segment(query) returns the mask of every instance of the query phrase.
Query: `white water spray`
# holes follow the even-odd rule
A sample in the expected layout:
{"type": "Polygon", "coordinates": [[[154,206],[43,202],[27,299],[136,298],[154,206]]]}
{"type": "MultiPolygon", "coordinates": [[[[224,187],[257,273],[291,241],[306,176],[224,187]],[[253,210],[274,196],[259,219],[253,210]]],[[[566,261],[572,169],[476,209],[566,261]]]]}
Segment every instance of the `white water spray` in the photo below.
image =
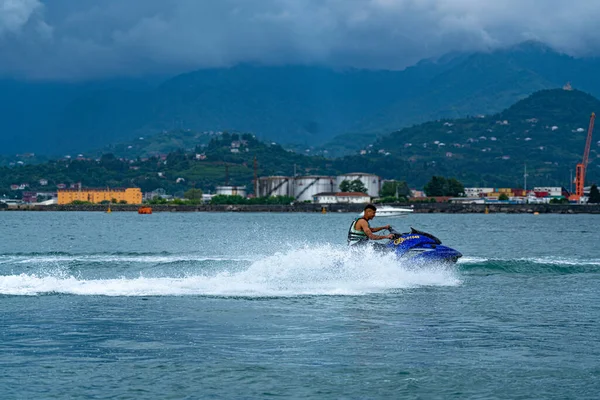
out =
{"type": "MultiPolygon", "coordinates": [[[[380,254],[368,249],[358,252],[350,252],[345,248],[324,245],[319,247],[305,247],[262,257],[248,257],[248,268],[222,268],[208,272],[199,267],[197,271],[188,271],[182,278],[180,271],[165,271],[161,277],[145,277],[142,269],[138,278],[80,279],[72,274],[67,276],[63,272],[41,274],[25,273],[0,276],[0,294],[11,295],[33,295],[49,293],[57,293],[81,295],[132,296],[149,296],[190,295],[255,297],[321,295],[358,295],[425,286],[455,286],[461,283],[455,268],[451,266],[434,265],[424,266],[412,266],[400,263],[392,254],[380,254]]],[[[171,256],[160,255],[160,262],[206,260],[211,258],[171,256]]],[[[122,261],[129,262],[133,257],[138,261],[158,261],[155,256],[125,256],[122,261]]],[[[117,256],[111,256],[114,263],[117,256]]],[[[240,258],[230,259],[239,262],[240,258]]]]}

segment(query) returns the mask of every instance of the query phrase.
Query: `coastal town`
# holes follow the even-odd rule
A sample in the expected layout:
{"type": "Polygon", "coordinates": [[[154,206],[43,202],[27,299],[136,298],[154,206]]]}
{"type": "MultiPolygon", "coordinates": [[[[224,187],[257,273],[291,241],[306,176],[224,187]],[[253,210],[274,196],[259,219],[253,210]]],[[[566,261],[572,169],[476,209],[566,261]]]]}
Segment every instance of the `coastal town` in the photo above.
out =
{"type": "MultiPolygon", "coordinates": [[[[453,196],[447,195],[435,195],[424,190],[410,189],[399,194],[398,189],[404,182],[383,179],[378,175],[367,173],[350,173],[337,176],[314,175],[310,176],[273,176],[259,177],[248,186],[223,185],[216,187],[213,193],[205,193],[198,189],[196,199],[191,199],[187,192],[179,195],[169,194],[161,188],[143,193],[140,188],[87,188],[80,182],[68,185],[60,183],[52,190],[28,190],[29,183],[12,184],[10,190],[22,192],[20,198],[0,197],[0,203],[6,206],[15,207],[27,205],[43,206],[77,204],[124,204],[135,205],[156,203],[165,204],[193,200],[195,204],[211,204],[217,197],[223,200],[238,198],[246,199],[269,198],[277,198],[288,199],[290,203],[309,203],[322,205],[339,204],[363,204],[375,202],[425,203],[429,202],[463,204],[568,204],[571,193],[564,187],[505,188],[483,187],[464,187],[462,191],[453,196]]],[[[570,203],[585,204],[589,201],[591,187],[585,187],[584,196],[577,202],[570,203]]],[[[46,188],[49,182],[45,179],[40,179],[39,185],[46,188]]]]}

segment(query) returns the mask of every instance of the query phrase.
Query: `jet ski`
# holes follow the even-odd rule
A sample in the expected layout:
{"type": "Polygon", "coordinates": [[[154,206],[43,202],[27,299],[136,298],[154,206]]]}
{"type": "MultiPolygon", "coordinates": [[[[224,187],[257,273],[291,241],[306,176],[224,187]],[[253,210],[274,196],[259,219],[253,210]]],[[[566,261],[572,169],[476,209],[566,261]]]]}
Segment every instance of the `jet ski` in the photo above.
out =
{"type": "Polygon", "coordinates": [[[410,261],[448,263],[456,263],[459,258],[463,256],[461,253],[449,247],[442,245],[440,240],[436,237],[428,233],[417,230],[411,227],[410,233],[402,233],[395,231],[391,226],[389,232],[394,236],[386,246],[386,250],[395,252],[398,257],[402,259],[410,259],[410,261]]]}

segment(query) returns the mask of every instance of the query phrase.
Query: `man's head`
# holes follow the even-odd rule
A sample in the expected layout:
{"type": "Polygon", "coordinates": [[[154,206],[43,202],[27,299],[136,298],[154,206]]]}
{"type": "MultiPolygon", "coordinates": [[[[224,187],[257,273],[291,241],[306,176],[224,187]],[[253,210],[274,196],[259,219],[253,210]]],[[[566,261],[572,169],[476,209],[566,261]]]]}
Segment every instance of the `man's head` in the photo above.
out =
{"type": "Polygon", "coordinates": [[[364,211],[364,218],[367,220],[373,219],[376,213],[376,208],[373,204],[369,204],[365,206],[364,211]]]}

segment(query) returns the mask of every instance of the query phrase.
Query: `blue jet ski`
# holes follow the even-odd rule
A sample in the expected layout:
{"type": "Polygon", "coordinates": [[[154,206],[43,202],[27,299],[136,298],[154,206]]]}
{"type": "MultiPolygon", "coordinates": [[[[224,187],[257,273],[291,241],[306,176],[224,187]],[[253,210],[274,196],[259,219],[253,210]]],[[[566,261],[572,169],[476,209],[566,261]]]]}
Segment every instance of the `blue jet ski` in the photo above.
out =
{"type": "Polygon", "coordinates": [[[395,252],[399,258],[429,263],[456,263],[459,258],[463,256],[461,253],[449,247],[442,245],[440,240],[436,237],[428,233],[417,230],[411,227],[411,232],[407,233],[402,233],[395,231],[391,226],[389,230],[394,236],[386,246],[386,250],[395,252]]]}

